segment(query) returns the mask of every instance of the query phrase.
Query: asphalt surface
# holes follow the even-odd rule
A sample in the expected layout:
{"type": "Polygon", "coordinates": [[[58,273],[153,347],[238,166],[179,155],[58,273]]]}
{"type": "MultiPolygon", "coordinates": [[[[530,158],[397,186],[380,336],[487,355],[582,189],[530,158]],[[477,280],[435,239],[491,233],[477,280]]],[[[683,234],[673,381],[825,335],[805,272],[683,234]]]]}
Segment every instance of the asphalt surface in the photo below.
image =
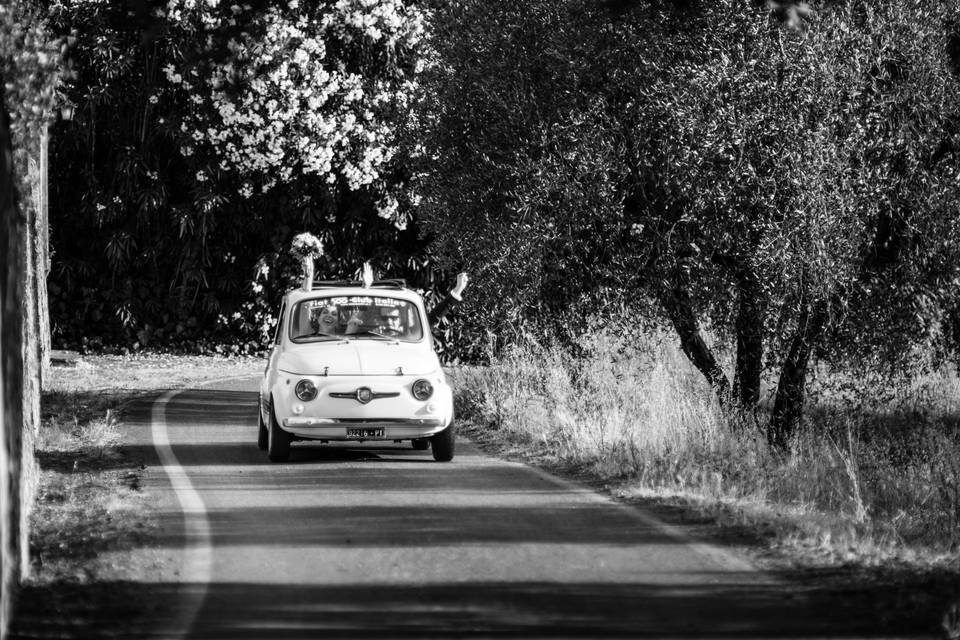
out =
{"type": "Polygon", "coordinates": [[[294,443],[289,463],[270,463],[256,445],[255,381],[247,380],[216,388],[182,391],[136,406],[127,418],[130,450],[140,449],[147,466],[143,486],[158,510],[160,534],[152,541],[155,561],[142,580],[113,585],[122,589],[145,589],[154,605],[126,633],[145,637],[242,639],[372,637],[665,637],[742,638],[903,637],[930,632],[930,627],[883,619],[869,594],[817,590],[759,571],[735,550],[690,540],[681,527],[666,525],[639,507],[618,503],[587,488],[528,467],[489,456],[461,436],[453,463],[435,463],[428,451],[415,451],[408,445],[294,443]]]}

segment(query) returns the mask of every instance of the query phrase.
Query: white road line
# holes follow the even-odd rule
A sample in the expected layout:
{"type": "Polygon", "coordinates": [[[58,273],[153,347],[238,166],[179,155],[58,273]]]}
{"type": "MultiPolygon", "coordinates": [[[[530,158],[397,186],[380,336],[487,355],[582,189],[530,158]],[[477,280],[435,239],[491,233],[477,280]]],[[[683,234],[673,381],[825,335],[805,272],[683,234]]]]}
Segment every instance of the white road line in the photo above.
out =
{"type": "Polygon", "coordinates": [[[198,614],[206,595],[211,576],[212,550],[210,526],[205,505],[170,446],[166,418],[166,406],[180,391],[171,390],[153,402],[151,426],[153,442],[163,468],[169,479],[184,513],[185,529],[185,560],[180,580],[192,587],[190,600],[184,610],[183,627],[175,636],[182,638],[188,634],[198,614]]]}

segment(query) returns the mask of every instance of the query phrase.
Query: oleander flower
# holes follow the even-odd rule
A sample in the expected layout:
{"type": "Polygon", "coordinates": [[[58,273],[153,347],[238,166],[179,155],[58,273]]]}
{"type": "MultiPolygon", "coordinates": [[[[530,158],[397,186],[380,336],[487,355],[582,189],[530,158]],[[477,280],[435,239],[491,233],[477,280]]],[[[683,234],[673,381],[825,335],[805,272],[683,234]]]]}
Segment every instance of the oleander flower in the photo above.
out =
{"type": "Polygon", "coordinates": [[[418,57],[424,35],[425,10],[401,0],[339,0],[323,3],[280,2],[259,12],[247,11],[247,6],[206,1],[198,14],[198,0],[168,0],[163,11],[166,21],[184,34],[207,32],[197,42],[226,42],[230,56],[197,55],[185,58],[179,66],[169,64],[162,70],[170,86],[191,101],[195,108],[182,119],[184,157],[201,147],[227,171],[243,180],[242,196],[250,197],[254,183],[262,194],[303,177],[315,177],[331,189],[368,190],[381,195],[390,191],[388,172],[396,153],[397,135],[394,114],[403,111],[417,87],[418,57]],[[346,65],[331,52],[349,50],[365,52],[362,58],[374,61],[362,66],[346,65]],[[256,20],[256,38],[236,36],[239,19],[256,20]],[[210,38],[209,33],[223,33],[223,39],[210,38]]]}

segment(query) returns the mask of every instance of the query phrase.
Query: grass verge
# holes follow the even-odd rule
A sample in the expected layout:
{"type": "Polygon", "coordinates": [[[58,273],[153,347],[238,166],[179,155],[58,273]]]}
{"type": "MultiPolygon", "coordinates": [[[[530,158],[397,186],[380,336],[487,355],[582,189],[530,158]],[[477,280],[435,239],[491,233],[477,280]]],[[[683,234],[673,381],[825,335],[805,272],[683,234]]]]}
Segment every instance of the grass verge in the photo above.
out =
{"type": "Polygon", "coordinates": [[[571,350],[531,343],[511,349],[487,366],[453,369],[456,411],[462,430],[486,450],[586,482],[623,501],[639,505],[704,541],[741,547],[764,569],[782,574],[799,591],[827,591],[846,603],[857,601],[869,617],[935,637],[960,638],[960,490],[960,381],[953,370],[920,377],[893,388],[868,381],[853,384],[844,376],[819,375],[808,403],[807,423],[786,456],[772,453],[762,432],[762,415],[731,415],[720,409],[713,393],[667,335],[632,338],[616,332],[598,331],[571,350]]]}
{"type": "Polygon", "coordinates": [[[599,331],[579,344],[576,352],[532,343],[509,350],[489,366],[455,370],[458,416],[475,439],[526,461],[588,477],[622,498],[683,507],[764,538],[770,545],[787,550],[793,559],[819,566],[847,564],[875,566],[905,563],[916,568],[956,571],[960,536],[960,382],[953,371],[919,378],[900,388],[853,397],[836,376],[821,376],[808,409],[808,423],[786,457],[769,450],[762,432],[762,417],[725,414],[700,376],[666,334],[637,342],[612,331],[599,331]]]}

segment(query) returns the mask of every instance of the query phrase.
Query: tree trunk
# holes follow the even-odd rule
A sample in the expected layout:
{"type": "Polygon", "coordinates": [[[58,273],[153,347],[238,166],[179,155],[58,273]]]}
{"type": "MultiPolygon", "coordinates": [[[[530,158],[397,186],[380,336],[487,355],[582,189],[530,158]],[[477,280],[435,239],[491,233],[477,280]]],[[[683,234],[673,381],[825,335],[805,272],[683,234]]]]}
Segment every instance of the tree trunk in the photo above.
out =
{"type": "Polygon", "coordinates": [[[680,339],[682,350],[695,367],[703,374],[714,389],[722,405],[729,401],[730,387],[728,379],[710,349],[702,338],[693,304],[685,285],[677,283],[669,292],[662,296],[662,303],[680,339]]]}
{"type": "MultiPolygon", "coordinates": [[[[24,201],[19,208],[22,221],[20,240],[19,277],[22,295],[20,309],[21,319],[21,334],[20,338],[22,371],[21,381],[22,391],[20,491],[21,495],[20,523],[21,539],[21,577],[27,577],[30,571],[28,539],[29,519],[35,500],[40,474],[34,451],[40,423],[41,370],[41,317],[39,305],[41,269],[37,233],[38,202],[24,201]]],[[[31,140],[27,144],[32,145],[38,141],[31,140]]]]}
{"type": "Polygon", "coordinates": [[[768,443],[775,448],[785,452],[801,421],[804,403],[806,374],[812,350],[820,336],[826,319],[825,309],[820,304],[811,309],[809,304],[803,304],[788,355],[783,364],[777,390],[775,402],[767,432],[768,443]]]}
{"type": "Polygon", "coordinates": [[[735,325],[737,340],[736,365],[733,384],[733,394],[738,403],[745,408],[753,408],[759,402],[763,352],[763,327],[765,320],[765,306],[761,297],[762,293],[760,282],[752,270],[744,269],[738,277],[738,312],[735,325]]]}
{"type": "MultiPolygon", "coordinates": [[[[22,292],[21,270],[22,248],[25,226],[17,207],[16,190],[8,111],[4,108],[0,110],[0,387],[0,408],[3,420],[0,447],[0,547],[0,635],[5,635],[10,618],[11,605],[21,574],[22,550],[25,533],[21,528],[21,435],[23,402],[21,338],[23,329],[21,311],[22,292]]],[[[3,80],[0,76],[0,105],[5,104],[3,80]]]]}

